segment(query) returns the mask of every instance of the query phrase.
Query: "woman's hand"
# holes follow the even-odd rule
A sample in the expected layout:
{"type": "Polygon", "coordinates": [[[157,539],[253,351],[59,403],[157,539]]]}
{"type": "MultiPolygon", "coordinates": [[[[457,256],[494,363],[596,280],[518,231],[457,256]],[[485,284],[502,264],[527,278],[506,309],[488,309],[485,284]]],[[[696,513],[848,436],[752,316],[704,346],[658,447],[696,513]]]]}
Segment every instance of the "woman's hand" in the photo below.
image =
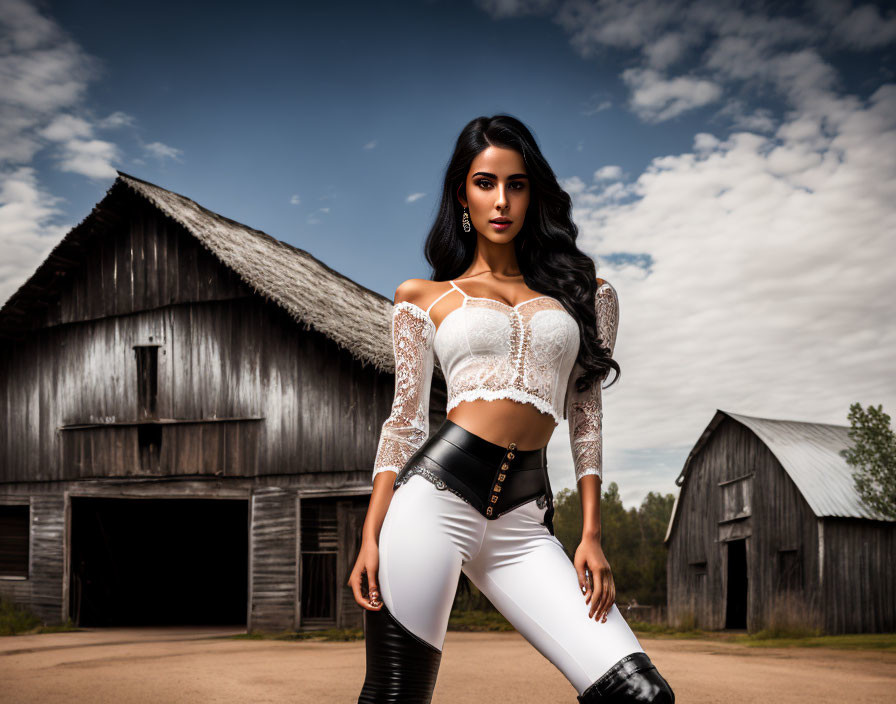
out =
{"type": "Polygon", "coordinates": [[[594,537],[584,537],[576,550],[573,562],[578,574],[580,587],[584,594],[585,602],[590,604],[589,619],[598,614],[597,620],[605,622],[610,609],[615,601],[615,585],[609,564],[602,550],[599,540],[594,537]],[[586,566],[591,574],[585,575],[586,566]]]}
{"type": "Polygon", "coordinates": [[[379,598],[377,579],[379,557],[378,545],[372,540],[363,541],[355,564],[347,583],[352,589],[355,600],[363,608],[374,611],[381,609],[383,603],[379,598]],[[365,573],[367,577],[368,587],[368,596],[363,595],[362,588],[362,578],[365,573]]]}

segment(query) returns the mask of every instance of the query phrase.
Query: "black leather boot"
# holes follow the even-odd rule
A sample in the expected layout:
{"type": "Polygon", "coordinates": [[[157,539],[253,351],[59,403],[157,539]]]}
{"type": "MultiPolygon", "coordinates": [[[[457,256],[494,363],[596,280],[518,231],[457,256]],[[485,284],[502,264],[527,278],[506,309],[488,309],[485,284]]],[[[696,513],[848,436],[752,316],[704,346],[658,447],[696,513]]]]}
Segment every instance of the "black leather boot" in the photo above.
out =
{"type": "Polygon", "coordinates": [[[358,704],[430,704],[439,668],[442,652],[412,633],[397,620],[384,604],[378,611],[365,610],[366,632],[366,658],[367,668],[365,681],[358,704]]]}
{"type": "Polygon", "coordinates": [[[644,652],[635,652],[622,658],[578,697],[579,704],[625,704],[629,703],[674,704],[674,692],[644,652]]]}

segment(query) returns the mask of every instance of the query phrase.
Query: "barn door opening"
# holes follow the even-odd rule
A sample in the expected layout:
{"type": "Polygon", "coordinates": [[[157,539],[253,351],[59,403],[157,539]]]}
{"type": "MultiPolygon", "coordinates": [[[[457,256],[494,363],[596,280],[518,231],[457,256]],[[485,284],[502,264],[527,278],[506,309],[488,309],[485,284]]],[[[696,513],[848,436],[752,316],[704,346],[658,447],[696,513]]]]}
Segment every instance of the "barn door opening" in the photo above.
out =
{"type": "Polygon", "coordinates": [[[727,541],[727,603],[725,628],[732,629],[746,629],[748,582],[746,539],[727,541]]]}
{"type": "Polygon", "coordinates": [[[301,625],[303,629],[331,628],[337,625],[337,558],[339,553],[337,501],[331,498],[301,499],[301,514],[301,625]]]}
{"type": "Polygon", "coordinates": [[[179,498],[112,498],[72,497],[71,532],[70,615],[78,626],[211,625],[246,626],[247,581],[248,509],[247,500],[179,498]]]}

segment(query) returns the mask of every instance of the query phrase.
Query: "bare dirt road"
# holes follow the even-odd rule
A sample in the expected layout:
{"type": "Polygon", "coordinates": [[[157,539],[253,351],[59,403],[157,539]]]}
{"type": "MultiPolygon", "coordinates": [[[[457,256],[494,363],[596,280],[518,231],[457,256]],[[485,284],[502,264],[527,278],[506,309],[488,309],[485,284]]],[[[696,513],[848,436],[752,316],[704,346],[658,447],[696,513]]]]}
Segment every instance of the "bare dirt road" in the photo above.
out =
{"type": "MultiPolygon", "coordinates": [[[[67,633],[0,637],[0,703],[93,704],[241,702],[252,703],[355,703],[364,678],[365,654],[363,641],[344,643],[228,639],[226,635],[240,631],[217,628],[161,628],[157,629],[99,629],[67,633]]],[[[707,640],[641,639],[641,644],[676,691],[676,704],[796,703],[889,703],[896,700],[896,653],[801,648],[787,649],[754,648],[707,640]]],[[[517,633],[448,633],[433,704],[465,702],[513,702],[519,704],[575,704],[576,692],[559,672],[517,633]]]]}

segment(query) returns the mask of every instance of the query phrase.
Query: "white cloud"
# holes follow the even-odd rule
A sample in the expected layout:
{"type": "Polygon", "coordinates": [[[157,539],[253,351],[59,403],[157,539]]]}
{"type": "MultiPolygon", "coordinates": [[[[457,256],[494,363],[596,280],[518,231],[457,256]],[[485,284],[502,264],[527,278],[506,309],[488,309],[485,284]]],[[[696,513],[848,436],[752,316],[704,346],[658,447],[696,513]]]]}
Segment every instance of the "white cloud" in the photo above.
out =
{"type": "MultiPolygon", "coordinates": [[[[896,310],[892,303],[896,276],[889,264],[896,249],[896,161],[880,156],[896,153],[896,85],[881,86],[868,101],[821,92],[790,114],[773,136],[738,131],[723,139],[704,132],[695,135],[693,152],[657,157],[634,182],[584,184],[577,176],[562,182],[573,197],[580,247],[596,255],[600,271],[615,284],[620,296],[620,325],[615,354],[623,370],[622,380],[604,393],[605,481],[619,481],[627,500],[636,500],[652,489],[675,491],[672,480],[681,466],[628,475],[634,451],[665,452],[678,447],[682,458],[717,408],[763,416],[845,424],[850,402],[896,404],[896,384],[890,372],[896,351],[896,310]],[[650,272],[630,256],[612,257],[619,253],[647,253],[650,272]]],[[[573,485],[569,458],[554,469],[559,487],[573,485]]]]}
{"type": "Polygon", "coordinates": [[[855,7],[847,0],[817,0],[810,5],[818,17],[826,24],[830,26],[834,40],[843,46],[862,49],[877,48],[896,40],[896,14],[891,7],[886,17],[882,16],[879,8],[869,3],[855,7]]]}
{"type": "Polygon", "coordinates": [[[168,158],[178,160],[183,153],[182,150],[176,148],[157,141],[144,145],[145,152],[150,155],[160,160],[168,158]]]}
{"type": "MultiPolygon", "coordinates": [[[[318,216],[321,214],[328,214],[332,208],[328,207],[320,207],[308,216],[306,222],[312,225],[319,224],[324,221],[318,216]]],[[[319,197],[319,199],[323,199],[325,197],[319,197]]],[[[326,197],[332,197],[331,195],[326,197]]]]}
{"type": "Polygon", "coordinates": [[[595,181],[608,180],[619,180],[622,176],[622,170],[620,166],[616,165],[608,165],[596,170],[593,177],[595,181]]]}
{"type": "Polygon", "coordinates": [[[58,142],[65,142],[73,139],[90,137],[93,132],[91,125],[84,119],[67,114],[60,114],[54,118],[50,124],[39,130],[39,134],[46,139],[58,142]]]}
{"type": "Polygon", "coordinates": [[[635,113],[646,121],[657,122],[672,118],[692,109],[714,102],[720,98],[722,93],[720,85],[708,80],[689,76],[680,76],[670,79],[663,78],[661,74],[651,69],[630,68],[622,72],[622,79],[632,90],[630,104],[635,113]]]}
{"type": "Polygon", "coordinates": [[[523,15],[538,14],[554,9],[558,4],[557,0],[479,0],[478,4],[495,18],[523,16],[523,15]]]}
{"type": "MultiPolygon", "coordinates": [[[[636,180],[602,178],[612,172],[597,170],[589,184],[575,174],[560,181],[573,198],[580,247],[597,257],[599,272],[614,282],[620,297],[620,324],[616,355],[623,369],[622,380],[604,393],[604,480],[620,482],[626,501],[639,500],[649,490],[677,491],[672,482],[687,453],[718,407],[754,415],[845,424],[850,402],[896,404],[896,383],[891,372],[896,349],[895,274],[890,264],[896,245],[896,139],[896,84],[881,85],[868,100],[853,94],[826,57],[846,48],[858,51],[889,46],[896,40],[896,12],[834,0],[809,0],[800,7],[746,4],[731,0],[567,0],[546,11],[567,32],[571,46],[584,58],[620,59],[630,109],[644,121],[658,123],[718,102],[719,108],[695,133],[691,151],[656,156],[636,180]]],[[[572,465],[563,430],[557,429],[552,473],[556,487],[573,486],[572,465]]],[[[502,17],[511,14],[512,3],[503,5],[502,17]]]]}
{"type": "Polygon", "coordinates": [[[630,93],[629,107],[644,121],[661,122],[727,97],[732,97],[720,114],[730,116],[735,127],[770,130],[769,117],[760,113],[738,115],[736,109],[744,103],[724,92],[736,93],[739,82],[747,82],[755,89],[769,84],[787,99],[799,98],[801,93],[834,89],[838,77],[821,56],[822,51],[846,47],[857,51],[878,48],[896,41],[896,12],[882,13],[875,5],[865,4],[855,8],[843,0],[815,0],[804,3],[802,14],[780,12],[775,6],[748,5],[732,0],[703,0],[695,3],[684,0],[569,0],[556,3],[479,1],[480,5],[497,19],[533,13],[552,14],[552,20],[567,32],[571,46],[584,58],[603,57],[613,49],[635,52],[638,60],[619,74],[630,93]],[[686,70],[670,71],[687,58],[691,59],[686,70]]]}
{"type": "Polygon", "coordinates": [[[742,130],[756,132],[773,132],[778,122],[770,109],[758,107],[750,108],[745,101],[738,99],[730,99],[722,108],[717,111],[716,116],[723,116],[729,118],[731,129],[735,131],[742,130]]]}
{"type": "Polygon", "coordinates": [[[61,200],[40,188],[33,168],[22,166],[6,171],[0,181],[0,232],[2,236],[3,255],[0,259],[0,300],[6,301],[44,259],[61,238],[75,223],[63,224],[55,223],[61,213],[57,206],[61,200]]]}
{"type": "Polygon", "coordinates": [[[593,107],[589,108],[586,108],[583,114],[587,116],[593,115],[608,109],[613,106],[611,100],[602,100],[593,107]]]}
{"type": "Polygon", "coordinates": [[[411,203],[425,196],[427,193],[420,192],[416,192],[407,196],[406,202],[411,203]]]}
{"type": "Polygon", "coordinates": [[[0,246],[4,254],[0,268],[0,296],[4,302],[34,270],[72,225],[60,223],[60,200],[40,186],[33,161],[43,149],[56,169],[97,179],[114,178],[114,163],[120,159],[118,147],[114,143],[96,138],[94,130],[130,125],[134,119],[124,113],[115,112],[97,121],[81,106],[89,83],[101,74],[101,65],[63,32],[55,22],[26,0],[0,0],[0,126],[0,246]]]}
{"type": "Polygon", "coordinates": [[[367,150],[371,150],[376,147],[377,143],[377,140],[373,140],[363,145],[363,149],[367,150]]]}
{"type": "Polygon", "coordinates": [[[694,138],[694,150],[697,152],[706,152],[716,149],[720,143],[718,138],[711,134],[707,133],[697,133],[694,138]]]}
{"type": "Polygon", "coordinates": [[[63,145],[57,166],[60,170],[79,174],[96,179],[115,178],[117,174],[112,163],[119,160],[118,148],[112,143],[94,139],[89,140],[73,139],[68,141],[63,145]]]}
{"type": "Polygon", "coordinates": [[[301,204],[301,200],[299,195],[295,194],[290,197],[290,204],[295,205],[301,204]]]}
{"type": "Polygon", "coordinates": [[[669,32],[658,39],[645,45],[644,54],[648,65],[652,68],[661,70],[680,60],[694,40],[694,36],[679,32],[669,32]]]}
{"type": "Polygon", "coordinates": [[[97,126],[103,129],[112,129],[127,126],[131,126],[135,124],[135,119],[133,116],[121,111],[115,111],[105,118],[102,119],[97,122],[97,126]]]}

